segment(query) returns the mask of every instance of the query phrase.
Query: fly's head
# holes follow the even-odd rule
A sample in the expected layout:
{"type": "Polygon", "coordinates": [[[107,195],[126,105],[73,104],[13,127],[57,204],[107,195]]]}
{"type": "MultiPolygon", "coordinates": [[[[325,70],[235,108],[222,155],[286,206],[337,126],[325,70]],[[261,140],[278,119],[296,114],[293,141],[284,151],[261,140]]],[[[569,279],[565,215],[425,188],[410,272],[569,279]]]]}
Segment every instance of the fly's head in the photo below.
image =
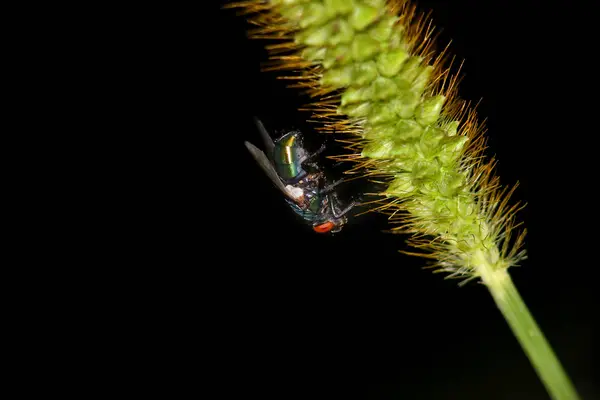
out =
{"type": "Polygon", "coordinates": [[[336,233],[342,230],[343,227],[347,221],[346,217],[332,217],[325,221],[326,222],[321,222],[313,224],[313,230],[318,233],[336,233]]]}

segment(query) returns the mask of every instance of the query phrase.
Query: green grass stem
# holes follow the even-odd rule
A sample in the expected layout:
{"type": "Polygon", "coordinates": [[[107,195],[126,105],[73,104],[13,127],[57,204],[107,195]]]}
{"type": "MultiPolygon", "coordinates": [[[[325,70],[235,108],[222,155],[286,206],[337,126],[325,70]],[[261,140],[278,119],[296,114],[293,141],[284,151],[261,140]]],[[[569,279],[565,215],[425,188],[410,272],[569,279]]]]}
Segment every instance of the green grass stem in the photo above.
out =
{"type": "Polygon", "coordinates": [[[480,267],[482,280],[489,290],[494,300],[522,347],[552,399],[557,400],[576,400],[580,399],[573,385],[551,347],[529,311],[513,282],[507,270],[492,271],[492,267],[486,266],[480,267]]]}

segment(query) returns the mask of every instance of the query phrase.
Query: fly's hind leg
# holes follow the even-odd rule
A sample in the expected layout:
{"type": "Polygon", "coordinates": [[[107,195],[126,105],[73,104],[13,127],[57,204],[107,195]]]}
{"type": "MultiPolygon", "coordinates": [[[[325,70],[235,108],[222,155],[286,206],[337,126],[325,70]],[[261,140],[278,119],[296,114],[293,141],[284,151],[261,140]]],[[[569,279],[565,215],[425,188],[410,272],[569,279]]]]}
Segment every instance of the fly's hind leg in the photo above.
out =
{"type": "Polygon", "coordinates": [[[328,185],[321,189],[321,193],[325,194],[329,194],[330,193],[339,185],[344,182],[344,179],[340,179],[328,185]]]}
{"type": "Polygon", "coordinates": [[[314,171],[318,171],[321,169],[318,163],[315,159],[318,155],[319,155],[325,150],[326,146],[322,145],[318,150],[310,154],[305,156],[300,159],[300,164],[303,166],[307,166],[314,170],[314,171]]]}
{"type": "Polygon", "coordinates": [[[314,158],[322,153],[326,149],[326,145],[324,143],[319,149],[312,153],[304,157],[301,161],[301,163],[305,163],[305,162],[310,165],[316,164],[315,163],[315,162],[310,160],[314,160],[314,158]]]}

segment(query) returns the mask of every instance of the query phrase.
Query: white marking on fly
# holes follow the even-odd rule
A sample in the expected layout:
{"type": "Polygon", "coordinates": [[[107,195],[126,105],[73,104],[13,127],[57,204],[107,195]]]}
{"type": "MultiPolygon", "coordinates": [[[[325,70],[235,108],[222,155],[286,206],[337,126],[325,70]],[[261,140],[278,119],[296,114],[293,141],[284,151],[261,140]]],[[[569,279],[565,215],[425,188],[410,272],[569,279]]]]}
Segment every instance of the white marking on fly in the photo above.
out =
{"type": "Polygon", "coordinates": [[[297,200],[303,197],[304,195],[304,193],[302,189],[291,185],[287,185],[286,188],[286,189],[291,196],[295,199],[297,200]]]}

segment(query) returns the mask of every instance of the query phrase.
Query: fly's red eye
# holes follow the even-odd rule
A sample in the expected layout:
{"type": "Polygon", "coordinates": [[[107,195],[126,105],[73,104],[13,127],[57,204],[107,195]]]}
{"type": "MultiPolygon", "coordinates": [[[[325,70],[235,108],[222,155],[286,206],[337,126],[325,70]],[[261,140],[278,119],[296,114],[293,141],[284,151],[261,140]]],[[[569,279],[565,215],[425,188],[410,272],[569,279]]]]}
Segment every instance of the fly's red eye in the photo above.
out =
{"type": "Polygon", "coordinates": [[[314,231],[320,233],[326,233],[330,231],[334,226],[334,224],[330,221],[329,221],[322,224],[313,226],[314,231]]]}

